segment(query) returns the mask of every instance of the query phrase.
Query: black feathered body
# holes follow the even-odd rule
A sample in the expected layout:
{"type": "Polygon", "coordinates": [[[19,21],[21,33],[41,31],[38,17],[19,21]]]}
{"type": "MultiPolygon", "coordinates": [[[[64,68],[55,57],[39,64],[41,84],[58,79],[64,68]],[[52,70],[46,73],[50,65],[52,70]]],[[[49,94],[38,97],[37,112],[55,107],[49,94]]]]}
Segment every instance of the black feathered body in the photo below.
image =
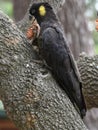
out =
{"type": "Polygon", "coordinates": [[[73,104],[76,104],[80,111],[81,117],[85,116],[86,112],[86,107],[82,91],[82,85],[80,76],[72,54],[66,42],[63,31],[59,22],[54,12],[53,11],[51,6],[47,3],[40,3],[32,5],[32,6],[29,12],[30,12],[30,15],[34,15],[41,28],[40,39],[41,37],[41,43],[38,44],[40,44],[39,47],[40,52],[43,58],[51,69],[51,71],[54,77],[58,83],[61,88],[66,92],[70,99],[73,104]],[[41,7],[41,4],[44,8],[45,6],[46,14],[43,16],[42,17],[39,13],[39,7],[41,7]]]}
{"type": "Polygon", "coordinates": [[[40,51],[42,56],[46,62],[47,64],[51,69],[51,71],[54,77],[62,89],[66,91],[66,92],[73,104],[75,103],[78,107],[80,111],[81,117],[82,117],[85,115],[86,111],[86,107],[84,99],[82,92],[82,85],[79,73],[76,65],[70,50],[67,44],[61,28],[59,23],[54,23],[56,22],[50,21],[53,23],[43,22],[41,25],[41,35],[40,33],[42,43],[40,45],[40,51]]]}

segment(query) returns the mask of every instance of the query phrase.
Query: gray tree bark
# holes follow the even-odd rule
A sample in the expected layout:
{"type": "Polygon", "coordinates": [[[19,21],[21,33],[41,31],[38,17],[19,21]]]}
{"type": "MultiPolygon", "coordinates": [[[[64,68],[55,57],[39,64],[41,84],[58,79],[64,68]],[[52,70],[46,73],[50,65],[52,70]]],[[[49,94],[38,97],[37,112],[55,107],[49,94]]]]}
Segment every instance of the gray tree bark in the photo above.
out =
{"type": "Polygon", "coordinates": [[[81,119],[77,112],[66,95],[66,93],[62,90],[60,88],[52,77],[50,73],[42,66],[38,64],[33,62],[34,56],[35,55],[30,45],[27,41],[25,37],[22,33],[12,21],[5,15],[0,11],[0,30],[1,28],[0,35],[0,96],[4,104],[5,109],[9,118],[14,122],[18,129],[23,130],[47,130],[45,129],[52,130],[61,130],[59,129],[66,130],[87,130],[87,129],[81,119]]]}
{"type": "Polygon", "coordinates": [[[83,91],[85,96],[87,108],[89,109],[94,108],[92,107],[98,108],[98,55],[97,55],[93,57],[89,57],[84,54],[80,56],[78,62],[77,62],[80,74],[81,74],[81,76],[83,83],[83,91]]]}

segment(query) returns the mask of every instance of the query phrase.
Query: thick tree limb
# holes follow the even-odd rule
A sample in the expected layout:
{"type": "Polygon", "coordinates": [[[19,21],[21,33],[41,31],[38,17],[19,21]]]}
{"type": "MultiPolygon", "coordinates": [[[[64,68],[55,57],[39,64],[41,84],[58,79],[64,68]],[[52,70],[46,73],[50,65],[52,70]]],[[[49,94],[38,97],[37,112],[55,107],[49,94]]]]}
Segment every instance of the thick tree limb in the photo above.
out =
{"type": "Polygon", "coordinates": [[[97,55],[93,57],[88,57],[84,54],[82,55],[81,55],[78,61],[78,65],[81,76],[83,83],[84,86],[83,87],[85,97],[88,110],[89,109],[94,107],[98,108],[98,55],[97,55]]]}
{"type": "Polygon", "coordinates": [[[0,13],[0,95],[7,113],[8,117],[12,120],[13,120],[17,127],[21,130],[44,130],[48,129],[52,130],[61,130],[59,129],[66,130],[74,130],[72,129],[79,130],[87,130],[83,123],[78,114],[64,92],[58,86],[54,80],[49,72],[42,66],[33,62],[34,56],[34,51],[32,51],[32,48],[28,43],[25,37],[22,33],[22,32],[18,30],[15,24],[5,15],[1,12],[0,13]]]}

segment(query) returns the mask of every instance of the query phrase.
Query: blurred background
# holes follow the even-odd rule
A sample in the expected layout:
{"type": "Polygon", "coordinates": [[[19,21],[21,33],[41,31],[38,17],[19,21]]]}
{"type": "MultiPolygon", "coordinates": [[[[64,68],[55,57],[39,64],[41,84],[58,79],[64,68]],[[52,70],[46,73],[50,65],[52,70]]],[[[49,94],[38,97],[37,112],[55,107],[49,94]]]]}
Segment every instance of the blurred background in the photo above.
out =
{"type": "MultiPolygon", "coordinates": [[[[16,22],[21,20],[24,16],[28,7],[29,4],[31,0],[0,0],[0,9],[4,12],[11,18],[16,22]]],[[[96,29],[95,28],[96,24],[95,23],[96,19],[98,19],[97,13],[98,9],[98,0],[85,0],[85,16],[87,16],[88,22],[88,27],[90,32],[91,32],[94,42],[95,54],[98,54],[98,33],[96,29]]],[[[2,102],[0,100],[0,130],[9,130],[13,129],[12,130],[16,129],[13,123],[7,119],[3,106],[2,102]]],[[[86,120],[87,125],[90,130],[98,130],[98,111],[95,107],[92,112],[92,110],[88,112],[88,116],[86,120]]]]}

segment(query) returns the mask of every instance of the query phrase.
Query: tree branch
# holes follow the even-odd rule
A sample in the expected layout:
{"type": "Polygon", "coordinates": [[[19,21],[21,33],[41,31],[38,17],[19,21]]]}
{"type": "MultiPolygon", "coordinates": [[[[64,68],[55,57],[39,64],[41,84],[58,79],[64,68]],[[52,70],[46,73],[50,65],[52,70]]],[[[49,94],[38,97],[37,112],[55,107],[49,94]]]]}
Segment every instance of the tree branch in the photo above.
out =
{"type": "Polygon", "coordinates": [[[55,81],[52,77],[50,73],[42,66],[33,62],[34,56],[34,51],[32,51],[32,48],[28,43],[25,37],[22,33],[13,22],[12,20],[11,20],[4,14],[0,11],[0,30],[1,28],[0,35],[0,95],[3,102],[8,116],[15,124],[20,130],[41,130],[52,129],[56,130],[60,129],[64,130],[66,129],[71,130],[75,129],[82,130],[87,130],[75,109],[64,92],[58,86],[55,81]]]}
{"type": "Polygon", "coordinates": [[[98,55],[97,55],[93,57],[89,57],[84,54],[82,54],[79,59],[77,63],[78,63],[78,67],[80,72],[83,83],[83,89],[86,101],[87,107],[88,109],[93,108],[93,107],[98,108],[98,55]]]}

